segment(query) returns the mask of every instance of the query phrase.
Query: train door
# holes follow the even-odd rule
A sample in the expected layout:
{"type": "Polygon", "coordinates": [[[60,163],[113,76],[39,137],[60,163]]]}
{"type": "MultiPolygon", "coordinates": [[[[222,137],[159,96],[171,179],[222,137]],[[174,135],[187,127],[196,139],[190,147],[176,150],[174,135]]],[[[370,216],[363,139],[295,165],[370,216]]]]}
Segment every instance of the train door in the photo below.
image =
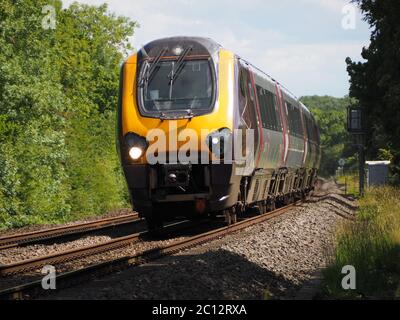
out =
{"type": "MultiPolygon", "coordinates": [[[[247,65],[239,59],[239,112],[238,129],[241,129],[244,135],[246,130],[252,130],[254,135],[254,158],[256,161],[259,154],[260,144],[260,129],[258,116],[257,111],[257,103],[255,94],[252,83],[251,73],[247,65]]],[[[245,137],[242,138],[242,143],[245,143],[245,137]]]]}
{"type": "Polygon", "coordinates": [[[280,117],[282,126],[283,144],[281,152],[281,156],[280,167],[282,168],[286,166],[286,162],[289,149],[289,136],[288,131],[287,114],[286,107],[283,94],[280,87],[277,83],[276,88],[278,98],[280,113],[280,117]]]}

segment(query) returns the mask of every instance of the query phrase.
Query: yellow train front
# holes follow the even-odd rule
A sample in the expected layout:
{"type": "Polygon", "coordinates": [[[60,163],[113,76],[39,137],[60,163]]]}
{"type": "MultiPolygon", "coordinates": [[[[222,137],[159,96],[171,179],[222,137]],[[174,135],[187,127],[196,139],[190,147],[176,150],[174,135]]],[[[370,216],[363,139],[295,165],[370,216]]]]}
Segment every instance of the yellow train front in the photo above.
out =
{"type": "Polygon", "coordinates": [[[189,218],[225,213],[228,223],[235,222],[237,214],[249,207],[255,207],[263,212],[274,207],[279,202],[284,203],[305,195],[312,190],[319,164],[320,154],[318,129],[312,116],[306,108],[277,83],[242,59],[209,39],[189,37],[176,37],[153,41],[125,61],[121,69],[120,92],[118,109],[117,138],[119,155],[130,193],[133,207],[147,221],[149,229],[158,229],[164,221],[182,217],[189,218]],[[296,109],[292,117],[287,116],[291,107],[296,109]]]}

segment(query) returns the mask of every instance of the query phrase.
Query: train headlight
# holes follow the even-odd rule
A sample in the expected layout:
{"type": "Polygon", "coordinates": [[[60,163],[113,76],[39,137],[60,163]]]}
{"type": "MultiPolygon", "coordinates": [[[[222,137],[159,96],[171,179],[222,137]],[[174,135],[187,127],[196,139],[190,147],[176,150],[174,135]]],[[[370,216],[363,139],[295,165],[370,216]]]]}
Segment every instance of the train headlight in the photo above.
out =
{"type": "Polygon", "coordinates": [[[220,143],[220,138],[218,137],[212,137],[211,141],[213,145],[216,145],[220,143]]]}
{"type": "Polygon", "coordinates": [[[174,48],[173,51],[174,55],[179,56],[182,54],[183,50],[183,48],[179,46],[178,46],[174,48]]]}
{"type": "Polygon", "coordinates": [[[134,133],[128,133],[125,137],[125,142],[130,159],[134,160],[135,161],[139,160],[144,154],[148,146],[148,143],[145,138],[138,135],[134,133]]]}
{"type": "Polygon", "coordinates": [[[212,133],[208,136],[208,144],[210,151],[218,157],[223,158],[227,153],[231,152],[232,148],[232,131],[227,128],[223,128],[219,130],[212,133]]]}
{"type": "Polygon", "coordinates": [[[132,147],[129,151],[129,155],[132,160],[138,160],[143,154],[143,150],[141,148],[137,147],[132,147]]]}

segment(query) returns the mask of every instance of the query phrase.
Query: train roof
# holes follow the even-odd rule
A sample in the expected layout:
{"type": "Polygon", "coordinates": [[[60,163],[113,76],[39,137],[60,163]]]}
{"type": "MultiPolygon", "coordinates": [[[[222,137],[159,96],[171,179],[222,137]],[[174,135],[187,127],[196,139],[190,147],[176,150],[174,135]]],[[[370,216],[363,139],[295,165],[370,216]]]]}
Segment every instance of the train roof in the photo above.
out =
{"type": "Polygon", "coordinates": [[[285,94],[289,97],[297,102],[302,109],[312,116],[311,112],[310,111],[300,100],[300,99],[282,84],[275,79],[270,75],[260,69],[241,57],[237,55],[237,57],[244,61],[244,62],[250,66],[257,72],[259,76],[263,76],[273,83],[279,85],[279,86],[284,94],[285,94]]]}
{"type": "Polygon", "coordinates": [[[218,53],[222,46],[210,38],[200,37],[179,36],[177,37],[171,37],[158,39],[151,42],[145,45],[139,52],[139,54],[151,56],[155,56],[159,53],[160,49],[167,48],[166,54],[170,54],[175,55],[172,51],[174,48],[179,47],[186,48],[184,47],[192,46],[191,54],[196,55],[207,55],[214,56],[218,53]]]}
{"type": "MultiPolygon", "coordinates": [[[[184,36],[178,36],[174,37],[170,37],[157,39],[148,43],[137,53],[140,55],[157,56],[161,48],[168,48],[168,52],[172,54],[172,50],[176,47],[181,46],[181,47],[192,46],[192,53],[197,55],[206,54],[215,57],[223,47],[223,46],[212,39],[206,37],[184,36]]],[[[309,109],[285,86],[268,74],[245,59],[236,54],[234,55],[249,65],[256,71],[275,84],[278,84],[283,92],[288,96],[299,103],[302,109],[303,109],[310,113],[309,109]]]]}

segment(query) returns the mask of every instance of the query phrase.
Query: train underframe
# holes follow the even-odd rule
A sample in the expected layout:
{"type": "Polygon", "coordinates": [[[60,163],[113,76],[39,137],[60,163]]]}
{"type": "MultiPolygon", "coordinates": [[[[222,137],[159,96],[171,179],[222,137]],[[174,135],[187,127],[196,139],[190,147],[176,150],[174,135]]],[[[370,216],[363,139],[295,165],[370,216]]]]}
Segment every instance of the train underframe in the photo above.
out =
{"type": "Polygon", "coordinates": [[[136,165],[124,167],[125,174],[130,190],[133,208],[138,211],[140,216],[146,219],[149,230],[156,230],[162,227],[163,222],[181,218],[186,219],[204,218],[223,214],[227,224],[235,223],[238,216],[250,210],[262,214],[273,210],[277,207],[289,204],[297,199],[303,199],[313,192],[318,170],[302,168],[297,169],[281,168],[277,170],[256,170],[252,176],[240,176],[235,174],[235,165],[221,164],[201,165],[167,164],[165,165],[136,165]]]}

